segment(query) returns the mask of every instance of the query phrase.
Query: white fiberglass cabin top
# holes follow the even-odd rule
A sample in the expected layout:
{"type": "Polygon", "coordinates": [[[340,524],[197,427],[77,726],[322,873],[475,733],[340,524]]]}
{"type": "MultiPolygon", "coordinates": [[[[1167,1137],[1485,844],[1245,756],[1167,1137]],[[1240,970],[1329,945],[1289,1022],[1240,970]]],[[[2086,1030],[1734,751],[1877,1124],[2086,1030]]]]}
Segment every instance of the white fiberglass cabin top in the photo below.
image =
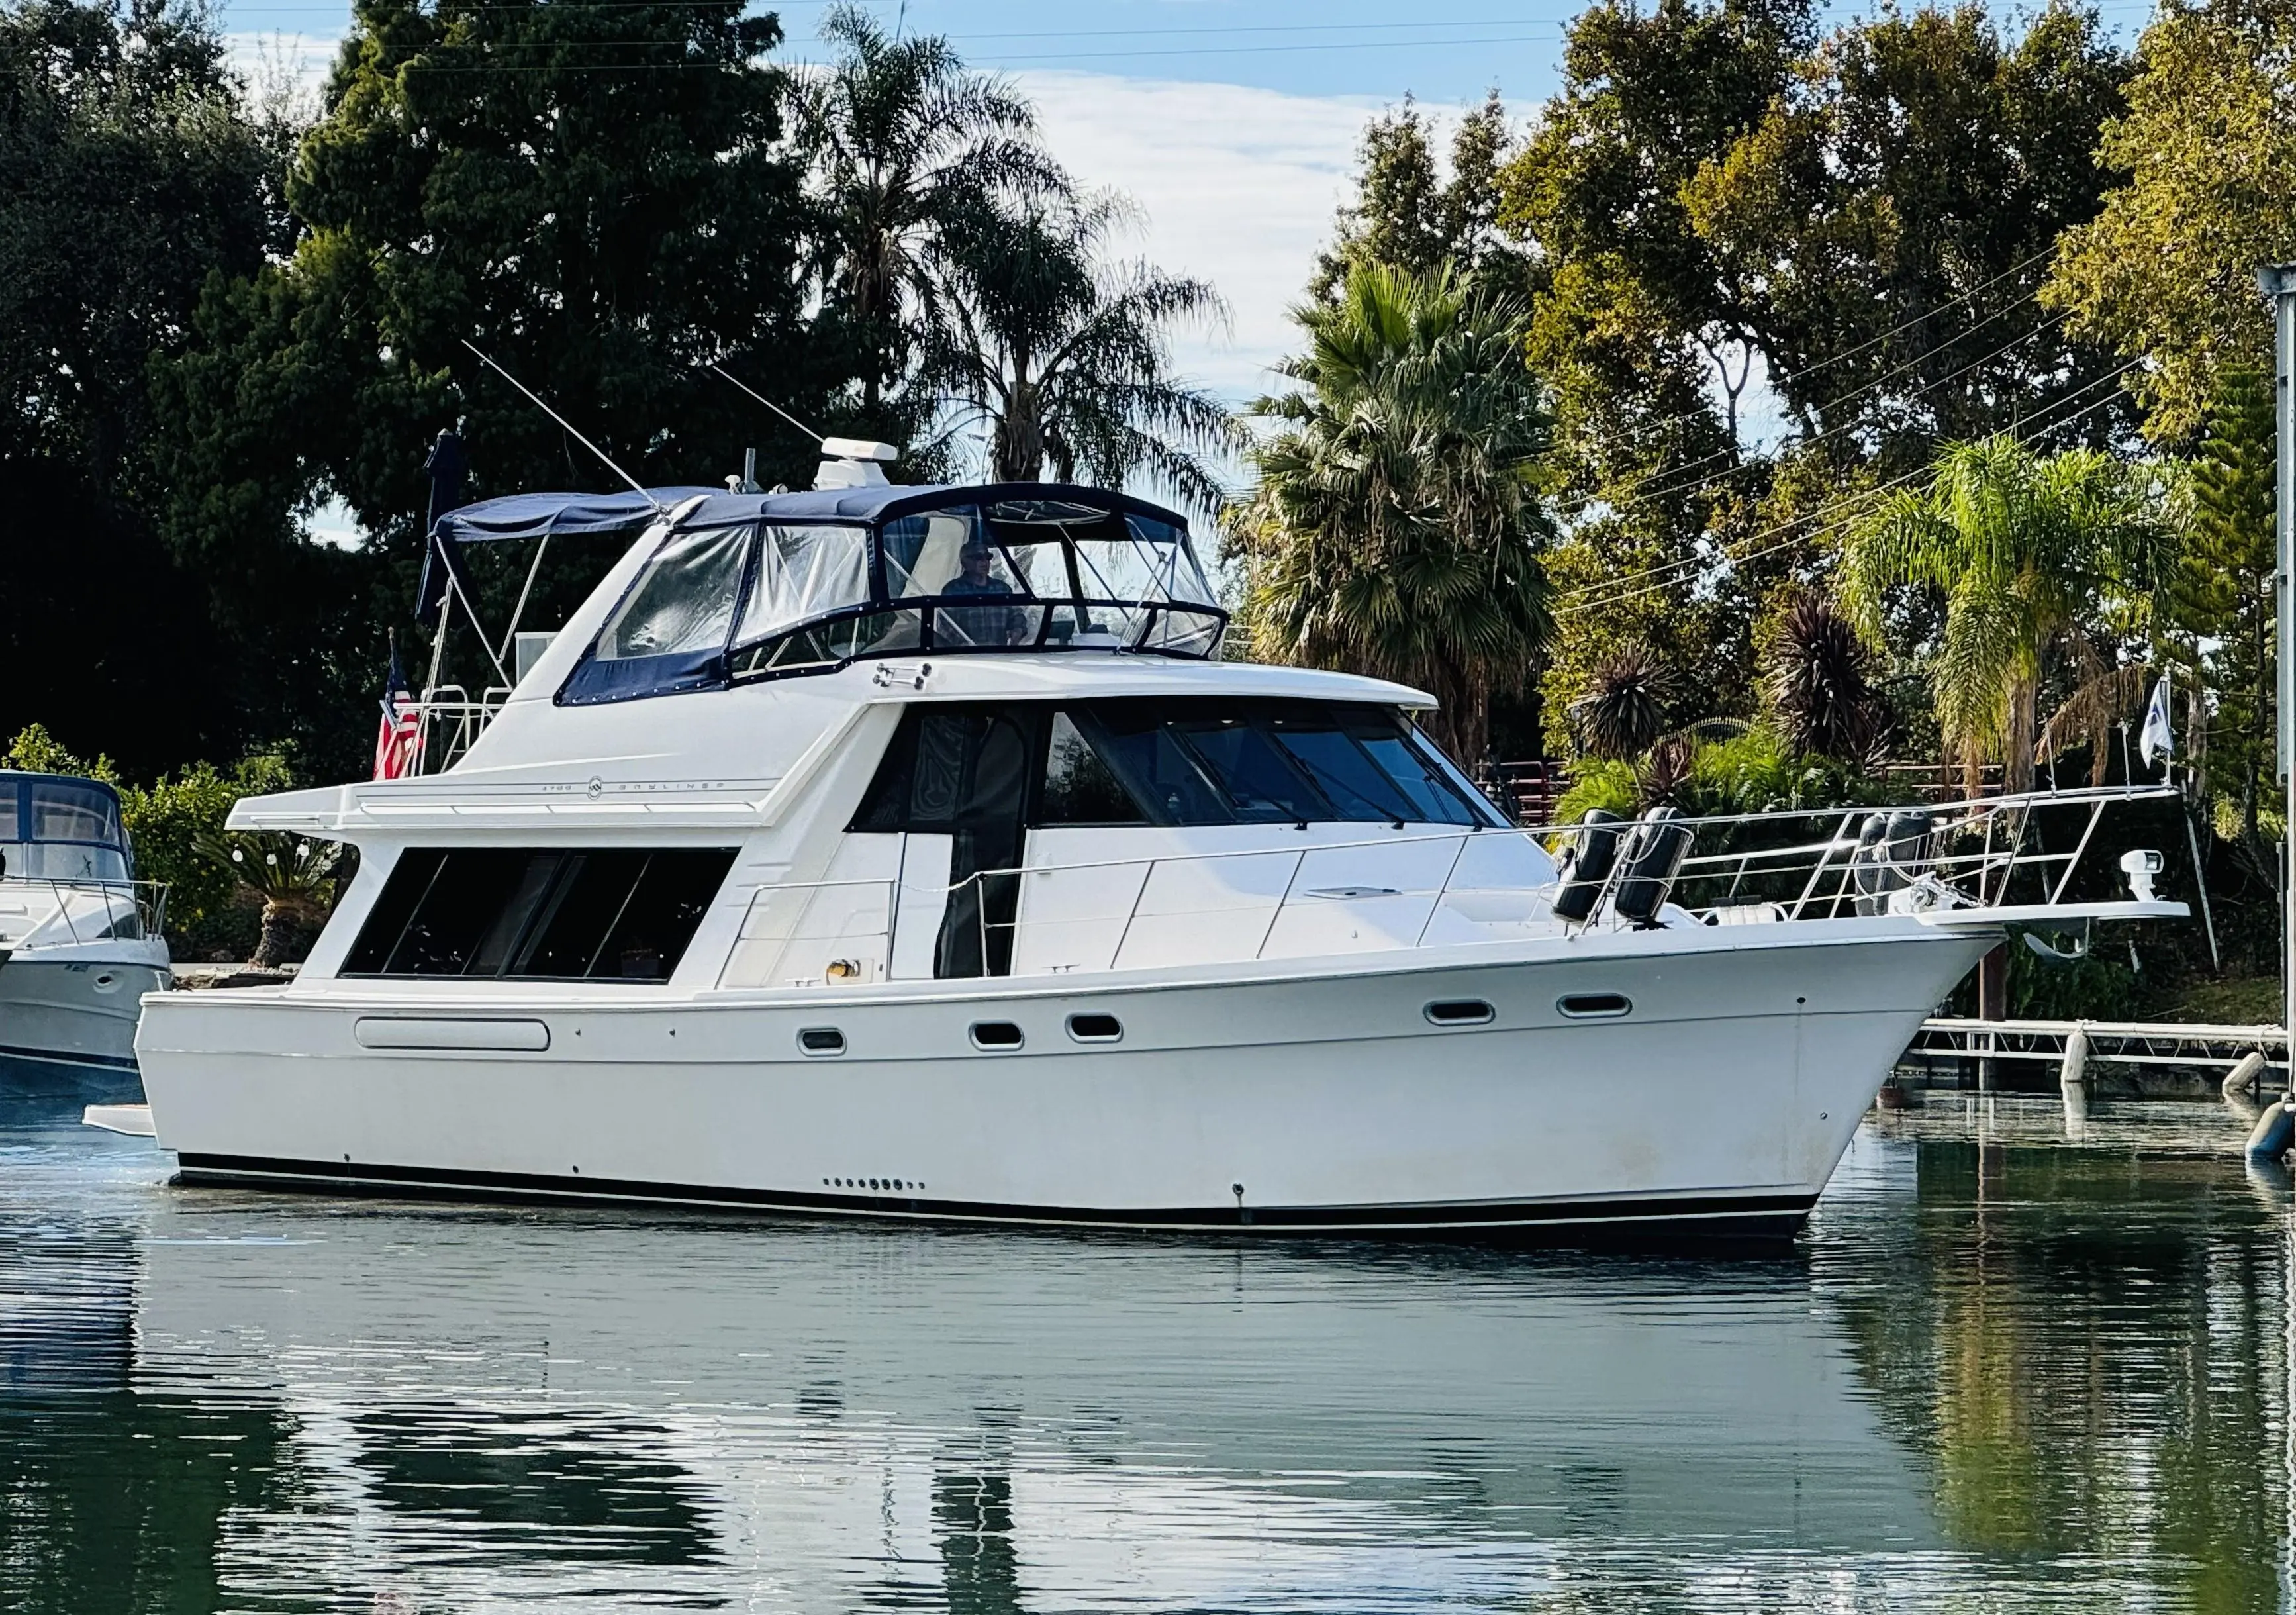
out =
{"type": "Polygon", "coordinates": [[[1424,694],[1376,679],[1218,660],[1225,622],[1180,517],[1118,494],[1067,486],[895,488],[880,484],[785,495],[529,496],[455,512],[462,539],[648,527],[439,773],[242,801],[232,823],[354,842],[359,872],[299,977],[283,988],[152,996],[138,1040],[157,1129],[191,1181],[729,1203],[802,1212],[1168,1227],[1390,1231],[1618,1226],[1774,1234],[1798,1227],[1892,1060],[2027,898],[2038,856],[2048,914],[2181,914],[2143,891],[2070,906],[2057,854],[2026,855],[2020,805],[1963,814],[1702,827],[1668,815],[1565,831],[1563,859],[1510,824],[1418,728],[1424,694]]]}

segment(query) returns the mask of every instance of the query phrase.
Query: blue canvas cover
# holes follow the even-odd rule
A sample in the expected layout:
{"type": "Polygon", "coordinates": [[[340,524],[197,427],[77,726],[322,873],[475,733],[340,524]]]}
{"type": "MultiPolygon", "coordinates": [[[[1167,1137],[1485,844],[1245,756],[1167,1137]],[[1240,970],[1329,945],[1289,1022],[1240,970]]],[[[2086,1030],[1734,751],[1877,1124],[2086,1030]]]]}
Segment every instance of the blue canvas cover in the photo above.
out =
{"type": "Polygon", "coordinates": [[[506,496],[457,508],[440,516],[435,531],[460,544],[538,537],[550,535],[587,535],[627,529],[698,496],[726,496],[722,489],[692,487],[652,488],[645,497],[632,490],[617,493],[542,492],[506,496]]]}

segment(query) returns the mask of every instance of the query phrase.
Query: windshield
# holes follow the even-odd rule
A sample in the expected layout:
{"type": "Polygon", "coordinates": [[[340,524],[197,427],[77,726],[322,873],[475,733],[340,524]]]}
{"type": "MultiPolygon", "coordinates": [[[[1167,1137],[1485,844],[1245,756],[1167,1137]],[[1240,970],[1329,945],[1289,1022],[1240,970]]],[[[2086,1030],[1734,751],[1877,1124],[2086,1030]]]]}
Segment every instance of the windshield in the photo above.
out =
{"type": "Polygon", "coordinates": [[[127,840],[120,821],[119,799],[108,788],[92,782],[0,776],[0,857],[4,857],[6,876],[45,880],[124,881],[131,878],[127,840]]]}
{"type": "Polygon", "coordinates": [[[964,502],[893,517],[873,529],[857,521],[773,521],[768,499],[764,519],[748,524],[668,533],[556,697],[569,703],[615,701],[839,667],[860,656],[978,651],[1069,649],[1133,650],[1201,659],[1217,657],[1227,620],[1180,524],[1137,512],[1047,498],[964,502]]]}

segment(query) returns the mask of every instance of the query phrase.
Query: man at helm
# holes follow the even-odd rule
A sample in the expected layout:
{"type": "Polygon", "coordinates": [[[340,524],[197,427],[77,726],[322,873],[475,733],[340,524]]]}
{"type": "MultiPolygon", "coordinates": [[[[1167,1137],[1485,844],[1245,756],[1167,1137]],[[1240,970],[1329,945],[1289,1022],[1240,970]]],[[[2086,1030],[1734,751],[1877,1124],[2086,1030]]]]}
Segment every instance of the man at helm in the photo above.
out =
{"type": "MultiPolygon", "coordinates": [[[[1024,611],[1009,605],[940,608],[938,621],[971,644],[1012,644],[1025,637],[1026,618],[1024,611]]],[[[960,554],[961,571],[942,587],[944,596],[977,595],[1012,598],[1015,593],[1010,584],[991,573],[996,553],[985,539],[976,534],[966,537],[960,554]]]]}

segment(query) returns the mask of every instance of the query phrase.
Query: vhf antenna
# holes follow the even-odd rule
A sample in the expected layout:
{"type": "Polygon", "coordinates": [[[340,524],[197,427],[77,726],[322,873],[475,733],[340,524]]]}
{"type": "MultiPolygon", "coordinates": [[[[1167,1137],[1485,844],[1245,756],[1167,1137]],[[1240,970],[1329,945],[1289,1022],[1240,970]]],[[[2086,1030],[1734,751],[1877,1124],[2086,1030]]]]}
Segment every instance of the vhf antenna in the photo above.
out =
{"type": "Polygon", "coordinates": [[[827,441],[822,434],[807,426],[776,403],[733,375],[713,361],[709,368],[771,410],[793,427],[819,445],[827,441]]]}
{"type": "Polygon", "coordinates": [[[648,490],[556,411],[521,383],[504,368],[467,339],[462,339],[462,344],[496,373],[594,455],[659,512],[665,509],[648,490]]]}

